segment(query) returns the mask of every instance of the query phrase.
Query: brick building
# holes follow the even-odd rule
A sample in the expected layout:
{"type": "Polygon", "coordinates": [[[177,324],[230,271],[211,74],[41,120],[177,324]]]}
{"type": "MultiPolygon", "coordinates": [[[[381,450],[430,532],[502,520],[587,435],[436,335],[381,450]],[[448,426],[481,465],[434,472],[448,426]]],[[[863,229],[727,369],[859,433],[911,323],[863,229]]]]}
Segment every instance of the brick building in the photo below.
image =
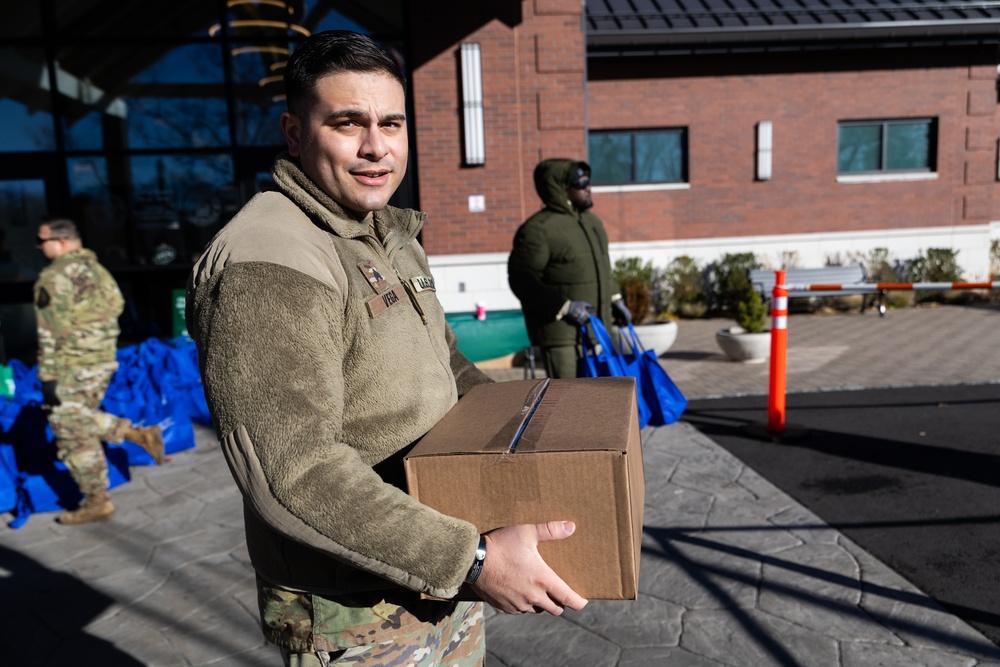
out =
{"type": "Polygon", "coordinates": [[[102,0],[0,1],[8,19],[0,31],[0,265],[0,331],[9,353],[31,352],[35,341],[30,287],[43,263],[33,242],[39,216],[68,215],[80,222],[85,241],[120,280],[129,305],[121,323],[128,339],[171,334],[174,297],[206,242],[252,195],[269,186],[269,166],[284,144],[277,121],[283,109],[280,73],[289,54],[308,33],[345,28],[366,32],[398,54],[410,75],[411,169],[394,202],[430,213],[422,239],[435,271],[441,298],[448,312],[469,313],[482,301],[490,311],[520,308],[507,286],[506,261],[514,231],[540,205],[530,177],[539,159],[576,156],[593,164],[595,211],[607,223],[614,257],[641,256],[662,267],[682,253],[710,263],[726,252],[753,251],[768,265],[817,266],[880,246],[904,260],[932,247],[956,249],[967,279],[982,279],[989,273],[989,242],[999,236],[997,47],[1000,42],[1000,3],[982,0],[534,0],[147,0],[136,4],[102,0]]]}
{"type": "Polygon", "coordinates": [[[967,279],[987,278],[990,240],[1000,235],[1000,200],[997,196],[997,46],[1000,36],[1000,7],[985,2],[775,1],[755,10],[749,3],[707,2],[687,11],[678,3],[627,3],[619,0],[492,2],[473,10],[461,3],[445,3],[434,13],[412,13],[410,23],[420,206],[432,216],[422,239],[435,268],[444,302],[450,310],[471,310],[478,300],[498,309],[519,307],[506,288],[505,260],[515,228],[539,206],[530,178],[534,164],[545,157],[580,156],[595,167],[594,210],[606,222],[615,256],[643,256],[661,267],[682,253],[710,263],[726,252],[754,251],[767,265],[822,266],[881,246],[902,261],[933,247],[956,249],[967,279]],[[464,163],[461,44],[478,43],[481,59],[484,164],[464,163]]]}

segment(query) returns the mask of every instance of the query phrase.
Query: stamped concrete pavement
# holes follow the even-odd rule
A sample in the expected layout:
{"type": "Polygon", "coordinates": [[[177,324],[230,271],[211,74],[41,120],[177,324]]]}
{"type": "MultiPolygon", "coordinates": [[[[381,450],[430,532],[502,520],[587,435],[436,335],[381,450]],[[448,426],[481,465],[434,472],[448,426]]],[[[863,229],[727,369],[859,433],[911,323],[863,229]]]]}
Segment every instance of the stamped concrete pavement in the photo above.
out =
{"type": "MultiPolygon", "coordinates": [[[[684,421],[642,433],[647,489],[639,599],[633,602],[592,601],[585,609],[558,617],[487,614],[488,667],[782,665],[1000,665],[1000,649],[693,428],[684,421]]],[[[133,482],[112,491],[119,513],[112,522],[71,528],[53,523],[51,515],[35,515],[19,531],[0,526],[0,665],[280,665],[277,651],[263,642],[257,627],[253,575],[246,556],[240,500],[218,446],[208,429],[197,429],[198,444],[161,468],[133,468],[133,482]]],[[[795,315],[790,319],[789,391],[996,381],[1000,376],[1000,358],[986,348],[1000,321],[997,308],[946,307],[893,311],[884,320],[873,314],[795,315]]],[[[681,322],[678,340],[661,361],[689,398],[767,393],[767,368],[724,361],[711,338],[721,321],[681,322]]],[[[490,372],[499,379],[521,378],[521,369],[490,372]]]]}

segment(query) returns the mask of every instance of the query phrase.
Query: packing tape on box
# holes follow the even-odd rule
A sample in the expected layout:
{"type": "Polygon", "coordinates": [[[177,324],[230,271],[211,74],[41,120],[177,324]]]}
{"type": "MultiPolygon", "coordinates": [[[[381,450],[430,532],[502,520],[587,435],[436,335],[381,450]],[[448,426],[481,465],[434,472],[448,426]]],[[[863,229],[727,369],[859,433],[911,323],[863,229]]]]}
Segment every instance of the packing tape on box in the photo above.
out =
{"type": "Polygon", "coordinates": [[[542,437],[543,432],[556,408],[568,389],[566,385],[549,385],[530,418],[528,423],[515,446],[514,451],[528,452],[535,451],[542,437]]]}
{"type": "Polygon", "coordinates": [[[510,418],[497,432],[482,449],[487,452],[499,452],[514,453],[520,439],[532,420],[536,410],[541,403],[550,385],[550,379],[545,378],[532,385],[526,395],[521,409],[510,418]]]}
{"type": "MultiPolygon", "coordinates": [[[[525,511],[531,512],[542,498],[538,457],[526,455],[535,451],[550,418],[567,390],[565,386],[551,385],[547,382],[535,386],[524,404],[532,406],[528,414],[511,420],[502,430],[505,434],[511,433],[515,421],[520,434],[512,443],[508,435],[506,448],[492,441],[486,449],[500,452],[498,456],[483,456],[480,465],[480,481],[484,513],[489,516],[490,508],[506,507],[510,512],[510,504],[526,504],[525,511]]],[[[488,522],[499,521],[489,517],[488,522]]]]}

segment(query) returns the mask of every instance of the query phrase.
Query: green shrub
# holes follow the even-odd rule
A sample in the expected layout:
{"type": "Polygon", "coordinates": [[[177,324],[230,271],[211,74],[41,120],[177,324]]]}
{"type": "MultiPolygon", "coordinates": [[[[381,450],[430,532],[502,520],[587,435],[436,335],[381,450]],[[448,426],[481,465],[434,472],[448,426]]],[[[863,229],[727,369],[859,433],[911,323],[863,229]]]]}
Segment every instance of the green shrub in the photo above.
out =
{"type": "Polygon", "coordinates": [[[898,273],[890,259],[889,251],[885,248],[873,248],[867,256],[861,259],[861,263],[865,269],[866,278],[867,282],[882,283],[888,283],[899,282],[900,278],[898,273]]]}
{"type": "Polygon", "coordinates": [[[640,257],[629,257],[616,260],[613,269],[613,273],[626,306],[632,314],[633,320],[636,324],[642,323],[649,315],[651,308],[651,296],[654,271],[651,260],[644,263],[640,257]]]}
{"type": "MultiPolygon", "coordinates": [[[[929,248],[926,252],[910,260],[905,267],[906,282],[956,282],[962,280],[962,272],[957,260],[957,252],[948,248],[929,248]]],[[[916,292],[916,298],[917,302],[942,301],[946,300],[946,293],[938,290],[921,290],[916,292]]]]}
{"type": "Polygon", "coordinates": [[[749,278],[749,271],[757,269],[759,264],[754,253],[726,253],[719,261],[715,263],[712,272],[712,295],[710,307],[715,310],[732,315],[736,313],[739,302],[745,299],[746,289],[752,289],[749,278]]]}
{"type": "Polygon", "coordinates": [[[703,270],[694,258],[684,255],[676,258],[662,271],[658,271],[653,286],[653,308],[655,313],[662,316],[696,317],[704,314],[706,308],[703,284],[703,270]]]}
{"type": "Polygon", "coordinates": [[[759,333],[764,330],[767,320],[767,309],[759,292],[748,284],[748,285],[737,305],[735,321],[738,326],[751,333],[759,333]]]}
{"type": "MultiPolygon", "coordinates": [[[[865,267],[866,282],[873,283],[892,283],[903,282],[900,274],[902,269],[900,263],[892,259],[888,249],[879,247],[871,250],[867,256],[860,257],[859,262],[865,267]]],[[[891,309],[911,307],[916,297],[912,291],[898,290],[888,290],[883,298],[884,304],[891,309]]],[[[870,303],[874,303],[874,295],[869,295],[870,303]]]]}

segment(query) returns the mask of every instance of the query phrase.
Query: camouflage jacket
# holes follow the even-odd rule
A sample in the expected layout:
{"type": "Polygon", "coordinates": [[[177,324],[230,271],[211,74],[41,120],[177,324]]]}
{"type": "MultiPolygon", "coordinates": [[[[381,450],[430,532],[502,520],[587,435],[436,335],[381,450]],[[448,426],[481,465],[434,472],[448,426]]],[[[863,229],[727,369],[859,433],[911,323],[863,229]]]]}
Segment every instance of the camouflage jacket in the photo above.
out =
{"type": "Polygon", "coordinates": [[[114,278],[98,261],[95,254],[86,248],[68,252],[55,260],[42,271],[34,287],[34,300],[38,331],[38,378],[42,381],[55,380],[64,369],[87,367],[98,364],[114,362],[119,332],[118,317],[123,311],[124,299],[114,278]]]}

